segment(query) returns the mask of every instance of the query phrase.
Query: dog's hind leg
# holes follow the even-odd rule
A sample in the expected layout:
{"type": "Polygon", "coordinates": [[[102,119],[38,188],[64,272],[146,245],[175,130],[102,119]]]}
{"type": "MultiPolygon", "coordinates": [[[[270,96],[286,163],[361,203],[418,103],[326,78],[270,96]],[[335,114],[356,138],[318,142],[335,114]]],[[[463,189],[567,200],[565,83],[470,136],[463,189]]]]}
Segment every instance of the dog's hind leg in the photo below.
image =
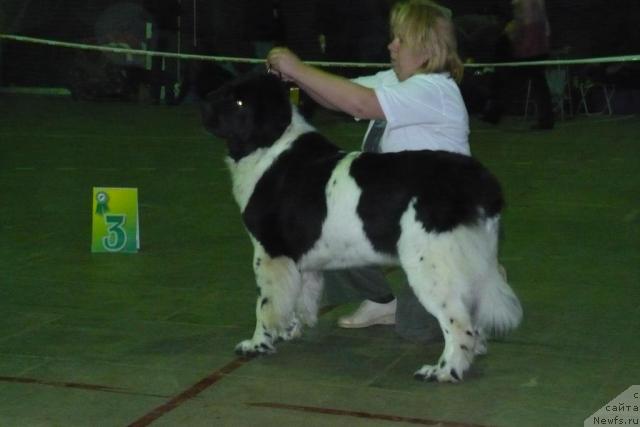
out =
{"type": "Polygon", "coordinates": [[[425,365],[414,374],[417,379],[442,382],[456,382],[462,380],[464,373],[470,366],[474,358],[479,337],[475,330],[472,319],[469,300],[473,298],[470,278],[477,266],[472,265],[475,261],[473,253],[475,249],[468,246],[466,230],[458,229],[450,232],[438,233],[428,233],[416,219],[411,207],[401,220],[402,232],[398,245],[400,261],[410,285],[421,304],[438,319],[445,341],[444,350],[436,365],[425,365]]]}
{"type": "Polygon", "coordinates": [[[442,329],[445,342],[444,350],[436,365],[425,365],[413,374],[417,379],[442,382],[457,382],[462,380],[464,373],[472,363],[474,356],[477,338],[469,311],[462,298],[461,286],[450,279],[447,274],[440,274],[437,270],[442,269],[446,271],[446,267],[434,259],[426,265],[413,265],[405,268],[409,283],[417,297],[427,311],[437,318],[442,329]]]}
{"type": "Polygon", "coordinates": [[[424,295],[419,299],[425,306],[438,320],[443,331],[445,342],[444,350],[436,365],[425,365],[413,374],[417,379],[442,382],[456,382],[461,381],[466,370],[470,367],[476,352],[477,335],[473,328],[470,315],[462,299],[455,296],[455,290],[449,293],[449,296],[443,299],[439,299],[436,292],[427,292],[423,289],[417,293],[424,295]],[[425,294],[429,301],[425,301],[425,294]]]}
{"type": "Polygon", "coordinates": [[[235,348],[236,353],[243,355],[252,355],[267,354],[275,352],[274,343],[279,339],[291,339],[299,335],[301,328],[300,324],[295,314],[295,306],[301,287],[301,276],[294,261],[287,257],[282,257],[271,258],[258,243],[254,241],[254,269],[258,290],[258,295],[256,305],[256,327],[252,338],[241,342],[235,348]]]}

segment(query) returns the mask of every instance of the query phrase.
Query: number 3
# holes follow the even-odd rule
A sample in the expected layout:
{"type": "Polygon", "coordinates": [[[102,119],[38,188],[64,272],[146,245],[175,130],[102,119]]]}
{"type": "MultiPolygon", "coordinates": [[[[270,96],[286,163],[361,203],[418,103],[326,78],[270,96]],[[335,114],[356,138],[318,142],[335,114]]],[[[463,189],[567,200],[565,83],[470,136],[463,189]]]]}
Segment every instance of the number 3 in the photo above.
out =
{"type": "Polygon", "coordinates": [[[124,248],[127,241],[127,235],[123,228],[126,221],[126,215],[121,214],[119,215],[112,215],[108,214],[103,216],[108,227],[108,235],[102,238],[103,247],[108,251],[112,252],[116,252],[124,248]]]}

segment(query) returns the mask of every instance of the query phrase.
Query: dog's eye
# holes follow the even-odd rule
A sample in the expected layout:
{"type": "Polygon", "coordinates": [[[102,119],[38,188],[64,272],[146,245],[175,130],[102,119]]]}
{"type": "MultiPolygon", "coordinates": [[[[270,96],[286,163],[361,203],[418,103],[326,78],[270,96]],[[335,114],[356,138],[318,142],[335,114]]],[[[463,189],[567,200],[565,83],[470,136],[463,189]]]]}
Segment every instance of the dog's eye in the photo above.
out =
{"type": "Polygon", "coordinates": [[[244,103],[242,100],[239,99],[235,101],[236,106],[240,108],[243,107],[244,103]]]}

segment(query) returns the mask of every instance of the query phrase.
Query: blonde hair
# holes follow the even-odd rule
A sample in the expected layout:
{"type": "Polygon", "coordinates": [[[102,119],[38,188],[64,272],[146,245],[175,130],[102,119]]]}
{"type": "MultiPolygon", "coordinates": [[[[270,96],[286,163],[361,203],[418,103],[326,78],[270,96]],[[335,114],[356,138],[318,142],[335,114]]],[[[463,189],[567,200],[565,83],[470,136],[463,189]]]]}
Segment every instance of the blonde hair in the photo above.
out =
{"type": "Polygon", "coordinates": [[[451,14],[449,10],[429,0],[406,0],[395,4],[390,14],[390,26],[393,33],[402,37],[413,51],[426,54],[427,59],[424,64],[420,67],[419,71],[425,73],[449,72],[454,79],[459,82],[463,75],[463,65],[458,55],[454,26],[450,18],[451,14]]]}

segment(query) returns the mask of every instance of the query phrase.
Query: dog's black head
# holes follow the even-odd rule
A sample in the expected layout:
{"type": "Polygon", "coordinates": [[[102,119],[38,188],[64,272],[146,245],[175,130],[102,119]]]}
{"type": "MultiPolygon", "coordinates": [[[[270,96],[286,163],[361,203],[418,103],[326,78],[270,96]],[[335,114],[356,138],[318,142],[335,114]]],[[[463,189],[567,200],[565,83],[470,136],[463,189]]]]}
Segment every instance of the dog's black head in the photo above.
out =
{"type": "Polygon", "coordinates": [[[262,147],[267,147],[273,144],[283,133],[292,120],[292,108],[288,91],[284,83],[274,75],[268,74],[251,74],[239,78],[208,94],[202,105],[202,118],[205,128],[214,135],[223,139],[228,143],[229,156],[236,161],[262,147]]]}

